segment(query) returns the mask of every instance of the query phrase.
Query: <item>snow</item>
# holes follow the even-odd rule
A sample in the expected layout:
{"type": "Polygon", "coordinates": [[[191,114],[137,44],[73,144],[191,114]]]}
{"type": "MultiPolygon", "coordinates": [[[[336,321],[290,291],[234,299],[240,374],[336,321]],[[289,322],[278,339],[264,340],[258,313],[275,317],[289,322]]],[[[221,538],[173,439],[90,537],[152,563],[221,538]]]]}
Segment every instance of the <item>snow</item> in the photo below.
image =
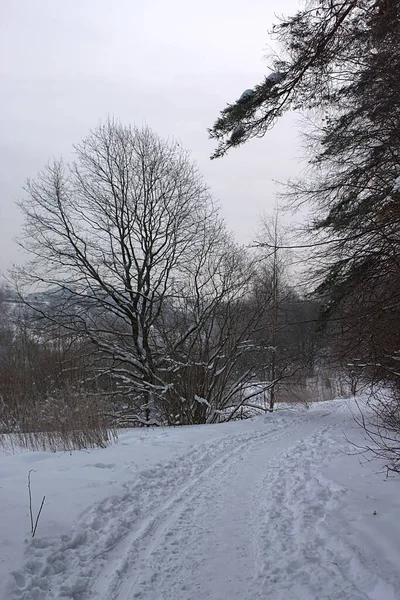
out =
{"type": "Polygon", "coordinates": [[[285,73],[280,72],[276,71],[278,72],[273,72],[269,74],[265,79],[275,85],[276,84],[280,83],[285,77],[286,76],[285,73]]]}
{"type": "Polygon", "coordinates": [[[246,89],[241,95],[238,101],[238,102],[242,102],[246,101],[250,99],[255,95],[255,91],[252,89],[246,89]]]}
{"type": "Polygon", "coordinates": [[[197,395],[194,396],[195,401],[196,401],[201,404],[208,405],[206,406],[210,407],[210,405],[208,401],[204,398],[197,395]]]}
{"type": "Polygon", "coordinates": [[[400,479],[385,479],[376,462],[361,465],[346,437],[359,443],[361,434],[355,425],[346,400],[314,404],[309,411],[283,410],[247,421],[191,427],[126,430],[117,444],[104,449],[66,453],[29,452],[0,456],[0,600],[134,600],[263,600],[400,600],[400,479]],[[30,539],[27,481],[31,469],[34,512],[46,494],[46,501],[34,540],[30,539]]]}

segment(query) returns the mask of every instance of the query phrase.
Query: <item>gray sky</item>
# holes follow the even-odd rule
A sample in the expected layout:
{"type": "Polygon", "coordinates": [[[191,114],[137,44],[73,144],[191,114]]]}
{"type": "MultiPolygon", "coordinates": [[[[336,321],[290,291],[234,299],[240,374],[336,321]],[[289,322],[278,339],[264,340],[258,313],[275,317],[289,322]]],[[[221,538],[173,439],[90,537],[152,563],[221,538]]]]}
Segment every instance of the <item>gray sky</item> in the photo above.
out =
{"type": "Polygon", "coordinates": [[[271,211],[274,204],[275,180],[283,181],[299,170],[298,158],[300,154],[295,117],[287,116],[264,140],[256,140],[217,161],[210,161],[209,156],[215,145],[207,136],[207,127],[211,126],[225,104],[259,81],[269,70],[263,57],[267,51],[268,31],[275,20],[274,14],[291,14],[298,6],[297,0],[282,0],[279,4],[270,0],[203,0],[195,2],[182,0],[0,0],[0,116],[1,120],[0,159],[0,273],[23,258],[13,240],[20,231],[22,220],[14,201],[21,196],[25,178],[34,176],[52,157],[70,157],[73,143],[77,142],[102,119],[110,115],[126,123],[147,124],[160,135],[177,137],[185,148],[191,151],[214,195],[222,203],[222,214],[240,242],[247,243],[253,239],[261,211],[271,211]]]}

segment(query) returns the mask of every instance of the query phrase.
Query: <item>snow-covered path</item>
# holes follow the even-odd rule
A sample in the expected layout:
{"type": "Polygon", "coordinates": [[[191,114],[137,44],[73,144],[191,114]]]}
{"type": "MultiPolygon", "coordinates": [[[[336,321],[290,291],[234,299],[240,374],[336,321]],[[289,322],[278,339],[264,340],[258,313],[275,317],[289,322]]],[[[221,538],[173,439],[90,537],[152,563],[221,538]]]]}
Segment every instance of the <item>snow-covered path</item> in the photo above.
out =
{"type": "MultiPolygon", "coordinates": [[[[341,452],[348,447],[342,432],[351,427],[351,417],[342,401],[307,412],[277,414],[248,422],[219,426],[175,430],[169,437],[187,441],[171,459],[159,460],[145,469],[137,469],[138,457],[123,465],[132,475],[118,485],[119,492],[87,507],[68,533],[61,536],[40,537],[28,546],[24,566],[15,570],[5,600],[134,600],[262,600],[400,600],[400,525],[392,520],[400,509],[399,481],[385,482],[370,469],[361,475],[357,460],[341,452]]],[[[160,432],[148,435],[148,440],[165,451],[172,439],[162,441],[160,432]]],[[[113,472],[115,463],[93,463],[113,472]]]]}
{"type": "MultiPolygon", "coordinates": [[[[254,543],[259,525],[260,499],[269,460],[287,446],[288,440],[315,428],[315,422],[306,422],[300,427],[288,427],[279,433],[271,431],[253,432],[229,439],[229,449],[222,450],[218,441],[212,449],[216,458],[201,471],[191,478],[156,510],[139,533],[126,540],[122,561],[117,568],[118,574],[105,593],[105,598],[176,598],[180,597],[245,598],[249,574],[254,564],[254,543]],[[241,573],[247,574],[242,581],[237,575],[241,573]]],[[[106,569],[96,587],[100,598],[106,569]]],[[[120,555],[120,547],[116,553],[120,555]]]]}
{"type": "MultiPolygon", "coordinates": [[[[266,431],[246,436],[245,441],[239,441],[230,452],[226,452],[169,499],[152,518],[141,538],[134,537],[118,571],[118,578],[106,591],[105,598],[128,599],[137,597],[145,599],[210,598],[217,600],[229,598],[246,598],[258,564],[257,545],[263,510],[263,497],[268,491],[268,476],[276,466],[271,463],[272,459],[278,457],[288,445],[319,427],[319,422],[313,420],[290,426],[283,432],[266,431]]],[[[101,582],[98,588],[100,598],[101,582]]]]}

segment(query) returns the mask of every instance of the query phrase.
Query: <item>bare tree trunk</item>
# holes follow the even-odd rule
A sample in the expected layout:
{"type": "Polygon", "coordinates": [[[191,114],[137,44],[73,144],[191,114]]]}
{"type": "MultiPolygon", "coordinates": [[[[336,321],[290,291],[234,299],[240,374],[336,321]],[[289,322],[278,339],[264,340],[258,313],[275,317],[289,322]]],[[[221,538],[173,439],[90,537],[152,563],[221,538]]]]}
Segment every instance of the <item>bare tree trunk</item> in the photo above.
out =
{"type": "Polygon", "coordinates": [[[271,359],[271,384],[269,409],[271,413],[274,409],[275,402],[276,382],[277,374],[276,370],[277,356],[277,343],[278,321],[278,288],[279,284],[278,269],[278,213],[276,209],[273,224],[273,249],[272,272],[272,310],[271,333],[272,354],[271,359]]]}

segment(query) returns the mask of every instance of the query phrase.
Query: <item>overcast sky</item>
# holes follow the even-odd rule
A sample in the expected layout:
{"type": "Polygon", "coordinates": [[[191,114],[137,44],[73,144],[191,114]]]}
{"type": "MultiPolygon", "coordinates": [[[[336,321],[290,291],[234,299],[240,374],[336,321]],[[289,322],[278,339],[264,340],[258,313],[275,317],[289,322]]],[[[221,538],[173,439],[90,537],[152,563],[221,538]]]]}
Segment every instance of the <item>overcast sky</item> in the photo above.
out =
{"type": "Polygon", "coordinates": [[[260,213],[272,211],[276,187],[272,180],[284,180],[298,172],[300,151],[295,117],[287,116],[264,140],[256,140],[217,161],[209,161],[215,143],[208,139],[207,130],[218,116],[219,110],[261,79],[269,70],[264,57],[267,51],[268,33],[277,13],[291,14],[299,6],[296,0],[282,0],[278,3],[270,0],[150,0],[0,0],[0,46],[1,68],[0,113],[1,123],[0,160],[0,273],[22,258],[13,239],[20,231],[22,220],[15,202],[22,194],[22,188],[27,177],[33,177],[53,157],[71,157],[72,145],[83,137],[102,119],[110,115],[125,123],[146,124],[163,137],[175,136],[191,151],[214,195],[221,202],[224,219],[241,243],[253,240],[260,213]]]}

